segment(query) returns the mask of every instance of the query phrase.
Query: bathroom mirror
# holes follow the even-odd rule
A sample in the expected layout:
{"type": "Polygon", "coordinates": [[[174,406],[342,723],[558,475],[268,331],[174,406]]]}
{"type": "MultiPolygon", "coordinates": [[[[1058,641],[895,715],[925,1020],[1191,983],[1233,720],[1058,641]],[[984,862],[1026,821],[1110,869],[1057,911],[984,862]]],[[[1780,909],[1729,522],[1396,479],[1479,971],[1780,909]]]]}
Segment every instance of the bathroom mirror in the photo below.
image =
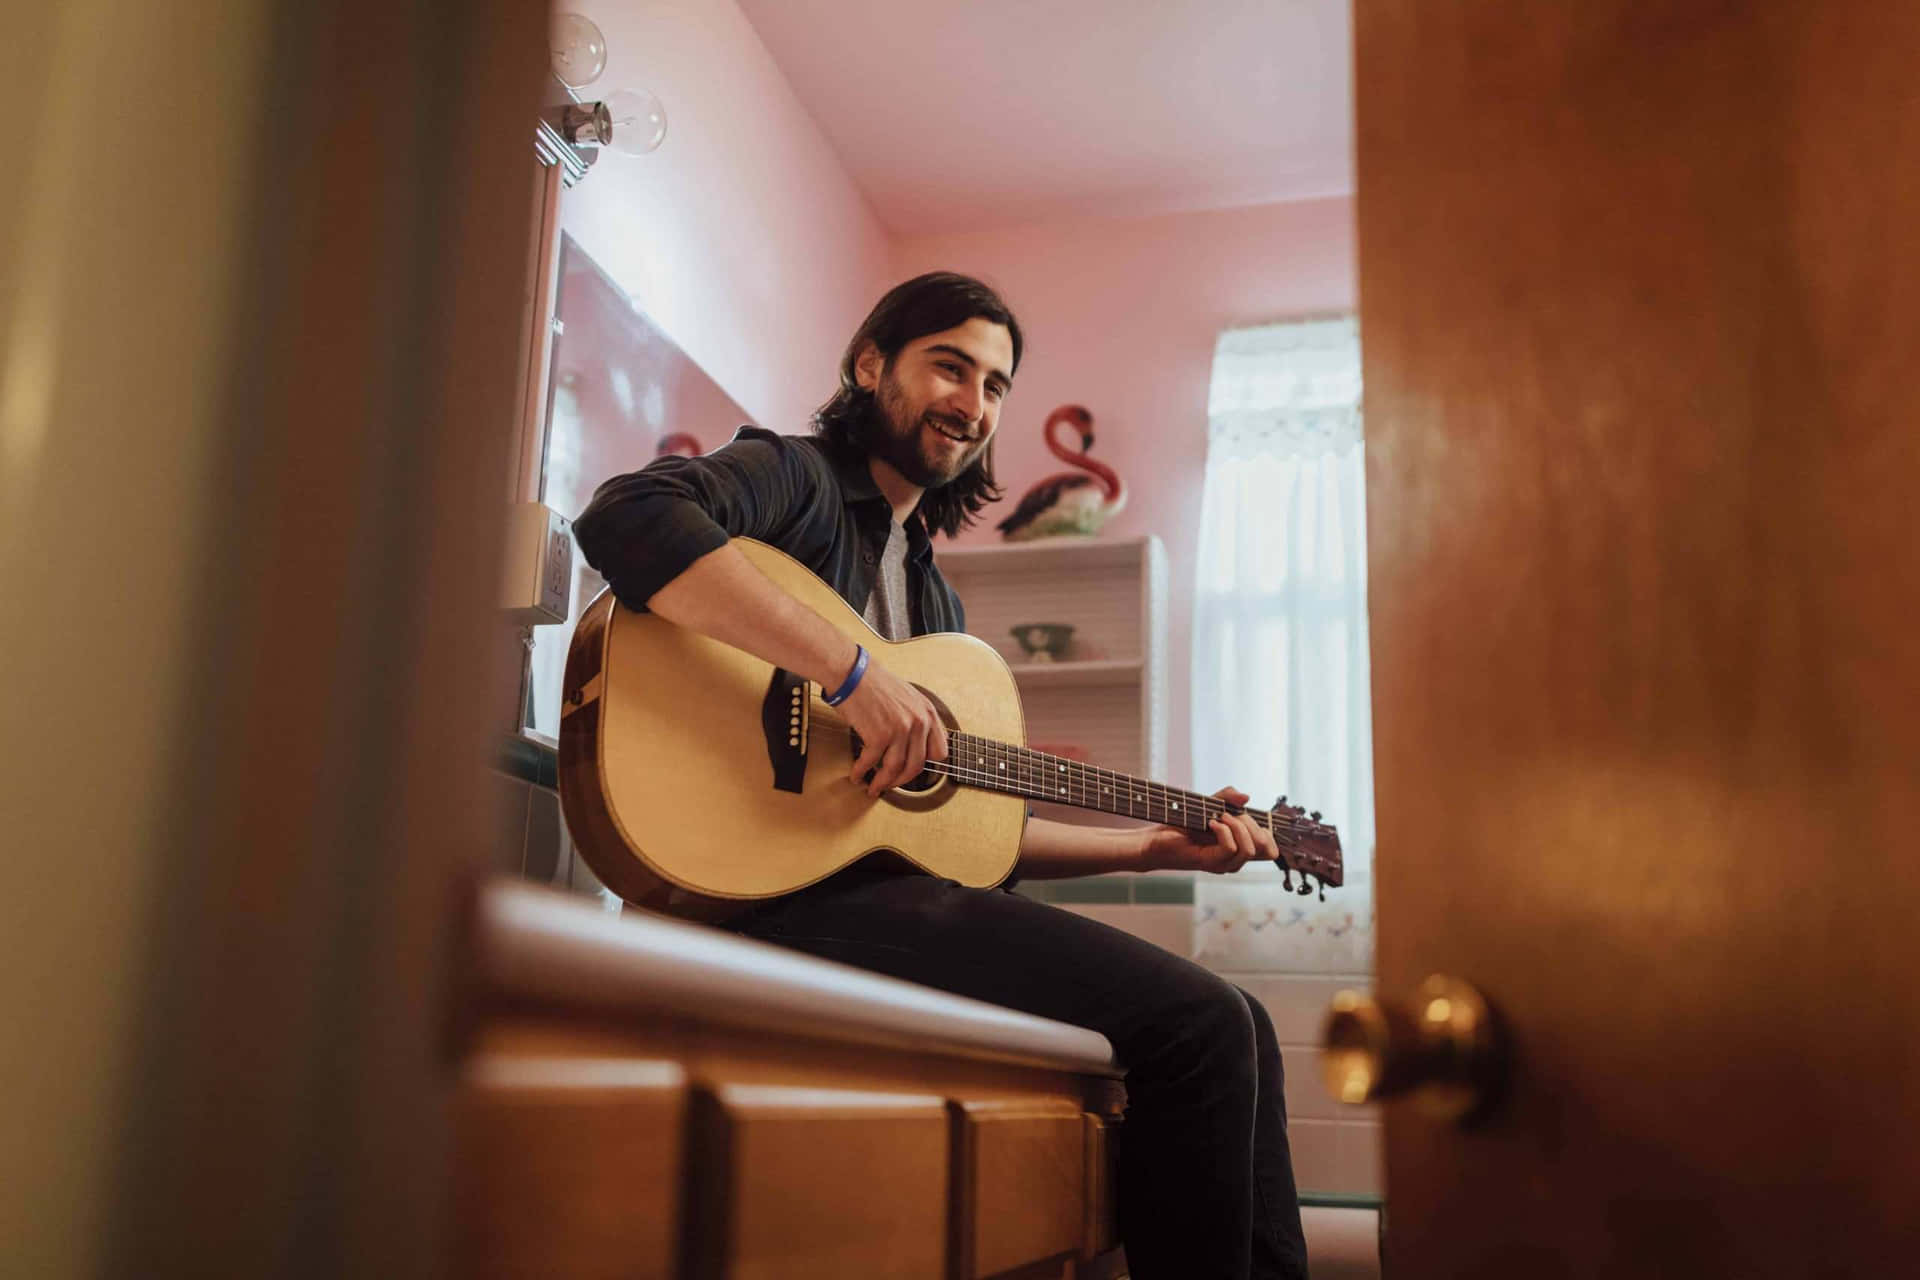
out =
{"type": "MultiPolygon", "coordinates": [[[[701,452],[718,446],[750,420],[745,411],[693,362],[568,234],[559,235],[550,371],[538,453],[537,499],[572,521],[605,479],[644,467],[666,446],[686,449],[691,434],[701,452]]],[[[581,610],[605,585],[597,572],[578,561],[568,623],[532,627],[522,699],[522,731],[544,741],[557,741],[562,678],[567,648],[581,610]]]]}

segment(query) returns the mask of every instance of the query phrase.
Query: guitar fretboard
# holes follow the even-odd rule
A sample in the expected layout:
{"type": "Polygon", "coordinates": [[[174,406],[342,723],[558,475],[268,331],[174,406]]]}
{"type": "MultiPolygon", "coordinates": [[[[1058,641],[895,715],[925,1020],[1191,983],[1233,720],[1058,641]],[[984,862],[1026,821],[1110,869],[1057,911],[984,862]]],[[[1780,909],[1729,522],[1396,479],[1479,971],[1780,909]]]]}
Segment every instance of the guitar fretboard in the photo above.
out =
{"type": "MultiPolygon", "coordinates": [[[[1048,802],[1096,810],[1145,821],[1199,831],[1231,809],[1223,800],[1077,761],[968,734],[956,732],[948,734],[948,759],[944,769],[956,782],[1048,802]]],[[[1277,842],[1290,844],[1293,822],[1289,817],[1245,807],[1258,825],[1271,829],[1277,842]]]]}

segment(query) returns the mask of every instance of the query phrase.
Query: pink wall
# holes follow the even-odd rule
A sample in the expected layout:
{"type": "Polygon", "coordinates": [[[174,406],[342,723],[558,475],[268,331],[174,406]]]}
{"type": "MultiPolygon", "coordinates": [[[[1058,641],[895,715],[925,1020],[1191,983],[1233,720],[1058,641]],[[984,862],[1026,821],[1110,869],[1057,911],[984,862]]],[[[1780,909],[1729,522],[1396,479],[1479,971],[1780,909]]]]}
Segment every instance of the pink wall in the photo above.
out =
{"type": "MultiPolygon", "coordinates": [[[[670,128],[661,150],[640,159],[608,153],[562,202],[563,224],[618,285],[756,420],[775,430],[797,431],[832,388],[840,347],[887,285],[922,270],[944,266],[985,276],[1002,287],[1027,328],[1030,346],[1002,427],[1001,472],[1013,494],[1059,465],[1040,445],[1037,429],[1049,408],[1069,400],[1087,404],[1096,415],[1100,455],[1124,471],[1134,496],[1112,532],[1160,534],[1171,560],[1169,780],[1185,780],[1189,770],[1188,678],[1191,581],[1205,442],[1205,405],[1213,343],[1221,327],[1354,307],[1356,297],[1351,199],[1342,198],[1138,219],[1086,220],[983,233],[890,238],[733,0],[572,0],[601,26],[610,45],[607,71],[588,92],[648,87],[665,103],[670,128]]],[[[1191,779],[1209,789],[1225,779],[1191,779]]]]}
{"type": "MultiPolygon", "coordinates": [[[[1355,308],[1357,298],[1352,199],[1339,198],[1126,220],[1089,220],[996,232],[901,238],[893,248],[895,277],[943,267],[978,275],[999,286],[1020,319],[1029,344],[998,433],[998,473],[1010,492],[1002,513],[1029,483],[1064,467],[1041,444],[1039,429],[1047,413],[1062,402],[1082,402],[1095,415],[1096,454],[1121,471],[1131,487],[1129,507],[1107,528],[1116,535],[1157,534],[1166,542],[1170,563],[1168,782],[1189,781],[1191,754],[1188,699],[1192,590],[1206,441],[1206,405],[1215,337],[1222,328],[1355,308]]],[[[995,539],[990,522],[963,535],[964,543],[995,539]]],[[[1208,791],[1233,779],[1190,779],[1208,791]]]]}
{"type": "Polygon", "coordinates": [[[881,224],[733,0],[706,0],[696,5],[655,0],[571,0],[567,8],[589,15],[607,36],[607,70],[582,96],[640,87],[653,91],[665,106],[669,128],[662,148],[644,158],[605,153],[582,184],[562,199],[563,225],[640,307],[760,423],[774,430],[800,431],[812,408],[832,393],[840,347],[888,283],[889,243],[881,224]]]}

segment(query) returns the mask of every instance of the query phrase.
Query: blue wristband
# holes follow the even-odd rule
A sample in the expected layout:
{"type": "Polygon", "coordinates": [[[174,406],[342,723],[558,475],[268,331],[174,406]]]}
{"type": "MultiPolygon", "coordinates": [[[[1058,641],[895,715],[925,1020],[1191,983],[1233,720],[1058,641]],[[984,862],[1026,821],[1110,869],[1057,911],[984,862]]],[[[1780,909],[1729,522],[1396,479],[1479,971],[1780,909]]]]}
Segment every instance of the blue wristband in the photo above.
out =
{"type": "Polygon", "coordinates": [[[857,657],[851,669],[840,687],[832,693],[823,696],[827,706],[836,707],[842,704],[856,691],[864,676],[869,665],[869,653],[862,644],[858,649],[857,657]]]}

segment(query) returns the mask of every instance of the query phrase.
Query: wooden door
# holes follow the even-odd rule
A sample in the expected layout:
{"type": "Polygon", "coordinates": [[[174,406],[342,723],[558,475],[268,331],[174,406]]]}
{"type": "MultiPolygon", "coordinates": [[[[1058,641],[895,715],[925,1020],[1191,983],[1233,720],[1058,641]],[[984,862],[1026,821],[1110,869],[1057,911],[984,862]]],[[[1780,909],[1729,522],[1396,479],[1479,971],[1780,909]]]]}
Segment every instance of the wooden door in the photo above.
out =
{"type": "Polygon", "coordinates": [[[142,6],[84,2],[9,9],[0,43],[0,174],[0,646],[7,735],[0,756],[0,847],[12,872],[0,913],[0,1094],[9,1106],[0,1162],[0,1272],[8,1276],[432,1276],[446,1273],[447,1093],[461,904],[489,849],[488,765],[514,688],[497,607],[531,161],[550,6],[533,0],[202,0],[142,6]]]}
{"type": "Polygon", "coordinates": [[[1431,971],[1470,979],[1506,1011],[1518,1043],[1509,1105],[1476,1131],[1392,1105],[1387,1122],[1388,1272],[1397,1275],[1810,1276],[1904,1274],[1920,1251],[1920,584],[1920,253],[1920,7],[1864,0],[1742,5],[1676,0],[1547,5],[1527,0],[1361,0],[1356,7],[1359,241],[1365,358],[1378,823],[1379,992],[1404,997],[1431,971]]]}

